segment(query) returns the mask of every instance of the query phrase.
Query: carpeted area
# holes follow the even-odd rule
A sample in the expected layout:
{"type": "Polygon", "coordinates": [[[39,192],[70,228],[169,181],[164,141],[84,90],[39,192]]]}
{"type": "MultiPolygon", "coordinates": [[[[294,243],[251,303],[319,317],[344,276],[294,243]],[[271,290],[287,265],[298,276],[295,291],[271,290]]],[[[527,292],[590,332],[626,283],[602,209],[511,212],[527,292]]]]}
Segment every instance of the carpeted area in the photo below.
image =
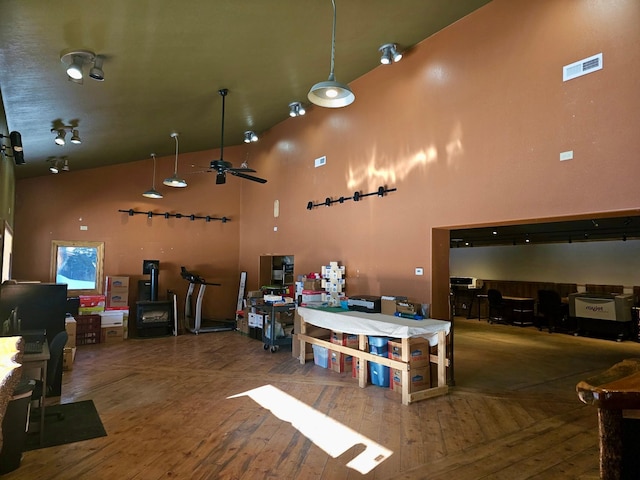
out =
{"type": "MultiPolygon", "coordinates": [[[[41,445],[39,441],[40,437],[39,432],[29,433],[26,440],[24,451],[32,450],[71,443],[101,437],[107,435],[98,413],[92,400],[87,400],[78,402],[49,406],[45,411],[45,419],[44,438],[41,445]],[[63,417],[57,417],[59,412],[63,417]]],[[[39,425],[40,414],[37,409],[31,412],[31,420],[30,427],[37,429],[39,425]]]]}

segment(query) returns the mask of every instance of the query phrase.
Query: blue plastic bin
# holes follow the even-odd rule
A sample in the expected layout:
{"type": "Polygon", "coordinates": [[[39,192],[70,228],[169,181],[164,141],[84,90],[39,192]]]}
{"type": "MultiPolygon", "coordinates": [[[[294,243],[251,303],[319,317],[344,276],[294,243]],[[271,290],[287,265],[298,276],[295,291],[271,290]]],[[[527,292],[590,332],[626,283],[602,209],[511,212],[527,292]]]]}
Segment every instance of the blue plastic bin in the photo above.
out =
{"type": "MultiPolygon", "coordinates": [[[[389,387],[390,383],[390,371],[389,367],[375,363],[369,361],[369,370],[371,382],[374,385],[385,387],[389,387]]],[[[375,337],[371,336],[368,337],[369,343],[369,352],[375,355],[386,357],[388,356],[388,337],[375,337]]]]}

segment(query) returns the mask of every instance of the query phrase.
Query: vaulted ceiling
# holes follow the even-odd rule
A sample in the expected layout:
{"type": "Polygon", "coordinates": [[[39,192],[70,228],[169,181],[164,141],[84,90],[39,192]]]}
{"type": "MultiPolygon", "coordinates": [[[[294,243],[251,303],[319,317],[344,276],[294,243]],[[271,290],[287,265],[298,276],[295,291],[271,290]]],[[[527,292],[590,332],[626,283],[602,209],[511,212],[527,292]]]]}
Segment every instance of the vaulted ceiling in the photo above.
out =
{"type": "MultiPolygon", "coordinates": [[[[307,94],[312,84],[327,80],[330,70],[333,11],[332,0],[192,0],[181,2],[169,0],[138,1],[124,0],[58,0],[54,2],[4,0],[0,16],[0,88],[8,129],[21,132],[26,164],[16,167],[17,178],[48,174],[49,162],[65,158],[74,170],[142,160],[153,152],[160,156],[173,154],[176,145],[169,134],[179,132],[180,152],[209,150],[220,146],[221,110],[220,88],[230,89],[226,102],[225,145],[241,144],[244,130],[254,130],[260,135],[289,116],[288,104],[298,100],[308,105],[307,94]],[[68,80],[61,57],[70,50],[88,49],[103,59],[104,82],[84,78],[82,85],[68,80]],[[55,146],[52,130],[63,125],[76,127],[83,143],[55,146]]],[[[337,12],[335,62],[335,79],[346,84],[379,66],[381,44],[395,43],[410,56],[411,47],[490,1],[486,0],[405,0],[397,2],[382,0],[335,0],[337,12]]]]}

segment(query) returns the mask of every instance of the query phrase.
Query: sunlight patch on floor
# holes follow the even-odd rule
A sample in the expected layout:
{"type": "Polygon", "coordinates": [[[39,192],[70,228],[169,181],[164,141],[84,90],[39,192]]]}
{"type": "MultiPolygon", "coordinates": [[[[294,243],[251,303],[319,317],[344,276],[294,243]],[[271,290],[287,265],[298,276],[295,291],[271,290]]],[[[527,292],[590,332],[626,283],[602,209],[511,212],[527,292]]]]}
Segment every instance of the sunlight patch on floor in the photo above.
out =
{"type": "Polygon", "coordinates": [[[347,466],[365,475],[392,455],[393,452],[340,423],[271,385],[267,385],[239,394],[227,398],[233,398],[248,396],[264,408],[268,409],[278,418],[289,423],[325,452],[335,459],[351,448],[357,445],[364,445],[365,449],[349,462],[347,466]]]}

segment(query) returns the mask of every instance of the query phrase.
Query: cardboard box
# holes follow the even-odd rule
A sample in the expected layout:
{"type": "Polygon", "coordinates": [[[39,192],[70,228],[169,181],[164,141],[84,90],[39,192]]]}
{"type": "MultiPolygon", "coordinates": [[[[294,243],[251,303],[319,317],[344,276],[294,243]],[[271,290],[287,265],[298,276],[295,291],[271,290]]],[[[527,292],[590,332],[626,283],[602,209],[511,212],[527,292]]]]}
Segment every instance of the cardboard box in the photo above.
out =
{"type": "Polygon", "coordinates": [[[421,313],[421,304],[412,302],[404,301],[396,301],[396,311],[400,313],[408,314],[413,315],[421,313]]]}
{"type": "Polygon", "coordinates": [[[74,317],[65,317],[65,329],[67,333],[68,337],[67,342],[65,346],[70,348],[76,346],[77,323],[74,317]]]}
{"type": "MultiPolygon", "coordinates": [[[[263,316],[262,314],[254,313],[250,312],[248,315],[248,326],[251,327],[262,329],[263,327],[263,316]]],[[[269,315],[268,317],[268,314],[264,320],[268,322],[269,315]]]]}
{"type": "Polygon", "coordinates": [[[118,288],[108,291],[106,297],[106,307],[128,307],[128,288],[118,288]]]}
{"type": "Polygon", "coordinates": [[[304,280],[303,285],[303,290],[316,291],[320,291],[322,288],[322,279],[318,278],[319,279],[310,279],[304,280]]]}
{"type": "Polygon", "coordinates": [[[80,306],[78,310],[79,315],[92,315],[96,314],[96,315],[105,310],[105,308],[106,307],[102,306],[84,307],[80,306]]]}
{"type": "Polygon", "coordinates": [[[403,296],[392,296],[386,295],[381,297],[381,314],[393,315],[397,312],[396,307],[398,301],[402,302],[407,301],[407,297],[403,296]]]}
{"type": "Polygon", "coordinates": [[[102,339],[102,343],[114,343],[119,342],[124,340],[124,335],[123,326],[110,326],[108,327],[102,328],[102,333],[101,337],[102,339]]]}
{"type": "Polygon", "coordinates": [[[331,340],[330,338],[331,343],[357,348],[358,348],[359,344],[359,339],[358,335],[348,334],[340,332],[335,331],[331,331],[331,340]]]}
{"type": "Polygon", "coordinates": [[[123,289],[128,290],[129,286],[129,277],[125,276],[106,276],[106,291],[111,291],[115,289],[123,289]]]}
{"type": "Polygon", "coordinates": [[[331,350],[329,352],[329,363],[330,369],[338,373],[348,372],[348,371],[352,370],[353,357],[345,354],[331,350]]]}
{"type": "MultiPolygon", "coordinates": [[[[410,384],[409,392],[412,393],[430,388],[430,369],[428,365],[416,367],[412,366],[409,372],[410,384]]],[[[390,368],[390,388],[397,393],[402,393],[402,379],[401,370],[390,368]]]]}
{"type": "Polygon", "coordinates": [[[76,352],[76,346],[72,347],[65,347],[63,350],[63,360],[62,358],[63,363],[62,365],[63,371],[68,371],[72,370],[76,352]]]}
{"type": "Polygon", "coordinates": [[[306,289],[302,291],[301,300],[303,304],[311,302],[323,302],[323,297],[324,291],[305,290],[306,289]]]}
{"type": "Polygon", "coordinates": [[[99,312],[101,319],[101,326],[102,328],[114,326],[123,326],[124,320],[124,311],[120,310],[111,310],[107,311],[99,312]]]}
{"type": "Polygon", "coordinates": [[[80,303],[80,307],[105,307],[105,302],[106,300],[104,295],[80,295],[79,298],[80,303]]]}
{"type": "MultiPolygon", "coordinates": [[[[358,358],[354,357],[351,363],[352,363],[352,377],[357,379],[358,377],[359,379],[359,371],[362,360],[358,358]]],[[[370,373],[368,367],[367,370],[366,374],[367,380],[367,382],[370,382],[370,373]]]]}
{"type": "MultiPolygon", "coordinates": [[[[410,358],[409,363],[411,364],[412,368],[429,364],[430,345],[427,339],[420,337],[414,337],[409,339],[410,358]]],[[[390,359],[401,360],[402,358],[402,342],[398,339],[390,339],[388,342],[388,354],[390,359]]]]}
{"type": "Polygon", "coordinates": [[[238,331],[246,335],[249,335],[249,331],[248,318],[242,317],[237,319],[236,323],[236,327],[238,331]]]}

